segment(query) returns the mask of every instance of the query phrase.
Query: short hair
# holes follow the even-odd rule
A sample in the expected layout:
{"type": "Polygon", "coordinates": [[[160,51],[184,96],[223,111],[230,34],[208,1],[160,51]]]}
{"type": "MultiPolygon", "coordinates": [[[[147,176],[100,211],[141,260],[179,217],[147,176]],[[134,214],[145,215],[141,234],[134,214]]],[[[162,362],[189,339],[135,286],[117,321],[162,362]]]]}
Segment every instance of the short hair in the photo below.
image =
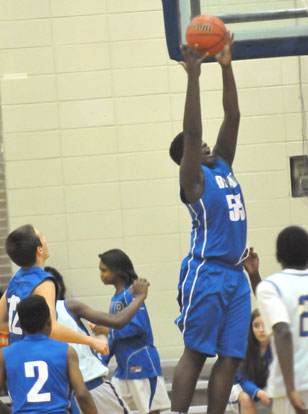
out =
{"type": "Polygon", "coordinates": [[[64,279],[60,272],[56,269],[54,267],[46,266],[44,269],[45,271],[53,276],[56,282],[57,292],[57,299],[61,300],[65,300],[66,288],[64,281],[64,279]]]}
{"type": "Polygon", "coordinates": [[[132,284],[138,277],[135,271],[131,260],[128,255],[119,249],[111,249],[99,255],[101,262],[105,264],[109,269],[116,272],[119,277],[123,279],[126,284],[132,284]]]}
{"type": "Polygon", "coordinates": [[[17,311],[19,318],[19,323],[21,328],[26,332],[32,334],[42,331],[50,317],[50,311],[47,303],[44,297],[39,295],[31,295],[18,303],[17,307],[17,311]]]}
{"type": "Polygon", "coordinates": [[[282,262],[284,266],[291,267],[303,267],[307,265],[308,261],[308,234],[303,228],[296,226],[289,226],[280,232],[277,239],[276,246],[276,252],[278,260],[282,262]]]}
{"type": "Polygon", "coordinates": [[[16,264],[21,267],[29,267],[33,266],[36,261],[37,247],[42,245],[40,239],[35,232],[34,228],[31,224],[27,224],[20,227],[10,233],[7,238],[5,244],[5,248],[8,255],[12,261],[16,264]]]}
{"type": "Polygon", "coordinates": [[[184,150],[184,134],[182,130],[175,138],[174,138],[170,146],[169,151],[170,156],[174,162],[180,165],[184,150]]]}

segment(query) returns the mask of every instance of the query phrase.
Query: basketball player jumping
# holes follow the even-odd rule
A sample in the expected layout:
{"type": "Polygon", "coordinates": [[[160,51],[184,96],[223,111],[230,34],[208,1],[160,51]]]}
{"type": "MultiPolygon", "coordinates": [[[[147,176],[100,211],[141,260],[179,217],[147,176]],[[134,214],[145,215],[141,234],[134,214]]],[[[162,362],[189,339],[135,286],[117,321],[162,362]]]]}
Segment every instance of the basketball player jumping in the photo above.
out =
{"type": "Polygon", "coordinates": [[[172,413],[187,413],[191,402],[198,377],[206,359],[218,355],[210,376],[208,388],[208,414],[224,414],[236,370],[240,361],[245,355],[250,313],[250,288],[243,270],[242,262],[246,248],[246,215],[243,198],[240,187],[234,176],[231,168],[235,154],[240,116],[236,87],[231,64],[231,53],[234,36],[229,33],[227,43],[216,58],[222,69],[224,117],[213,152],[202,140],[202,129],[199,80],[202,62],[206,57],[200,58],[195,51],[184,44],[181,48],[183,59],[182,64],[187,73],[188,81],[185,107],[183,131],[177,135],[170,147],[170,156],[180,167],[181,200],[187,206],[193,221],[191,236],[191,247],[188,255],[183,261],[180,275],[178,300],[181,312],[176,322],[183,334],[185,349],[175,371],[172,388],[172,413]]]}

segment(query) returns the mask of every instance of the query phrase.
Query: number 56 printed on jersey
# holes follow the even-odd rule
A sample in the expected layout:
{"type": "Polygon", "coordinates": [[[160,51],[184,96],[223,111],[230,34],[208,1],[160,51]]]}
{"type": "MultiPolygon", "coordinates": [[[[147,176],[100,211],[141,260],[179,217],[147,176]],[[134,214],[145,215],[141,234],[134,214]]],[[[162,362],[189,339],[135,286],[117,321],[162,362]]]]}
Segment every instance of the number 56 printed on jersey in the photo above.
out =
{"type": "Polygon", "coordinates": [[[236,221],[245,220],[246,216],[245,210],[241,200],[241,195],[240,193],[238,194],[232,194],[226,195],[226,197],[229,209],[229,217],[231,221],[236,221]]]}

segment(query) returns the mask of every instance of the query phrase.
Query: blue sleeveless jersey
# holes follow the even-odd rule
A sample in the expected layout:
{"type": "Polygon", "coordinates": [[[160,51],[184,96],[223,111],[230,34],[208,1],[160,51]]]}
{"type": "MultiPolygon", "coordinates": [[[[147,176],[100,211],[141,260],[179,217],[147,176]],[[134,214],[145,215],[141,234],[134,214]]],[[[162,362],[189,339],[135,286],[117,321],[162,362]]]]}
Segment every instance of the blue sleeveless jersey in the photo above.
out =
{"type": "Polygon", "coordinates": [[[211,259],[231,265],[236,265],[240,264],[244,255],[246,244],[247,227],[245,206],[240,186],[229,167],[223,160],[216,159],[213,169],[203,165],[201,166],[205,179],[205,186],[204,191],[201,197],[197,202],[190,204],[185,202],[185,197],[181,191],[182,201],[187,205],[192,219],[191,246],[188,256],[200,259],[200,260],[211,259]]]}
{"type": "Polygon", "coordinates": [[[34,414],[40,413],[53,414],[68,413],[70,404],[69,399],[70,395],[69,388],[68,368],[67,359],[68,344],[51,339],[42,334],[36,334],[32,335],[27,335],[21,340],[3,349],[6,368],[7,384],[10,395],[12,399],[12,413],[17,414],[21,413],[34,414]]]}
{"type": "Polygon", "coordinates": [[[10,332],[9,336],[10,344],[23,338],[23,332],[19,325],[18,316],[16,309],[18,303],[23,299],[31,295],[34,289],[44,281],[47,279],[51,279],[54,280],[54,277],[39,267],[33,267],[29,269],[20,269],[13,277],[10,281],[8,287],[6,294],[7,310],[9,318],[9,328],[10,332]]]}
{"type": "MultiPolygon", "coordinates": [[[[118,364],[114,374],[115,377],[122,379],[138,379],[155,377],[162,375],[159,354],[153,343],[153,336],[149,317],[146,306],[144,302],[137,313],[125,327],[119,330],[114,329],[110,329],[109,340],[110,351],[115,355],[118,364]]],[[[115,294],[112,298],[110,306],[110,313],[115,314],[123,309],[131,303],[134,298],[130,292],[128,286],[118,294],[115,294]]]]}

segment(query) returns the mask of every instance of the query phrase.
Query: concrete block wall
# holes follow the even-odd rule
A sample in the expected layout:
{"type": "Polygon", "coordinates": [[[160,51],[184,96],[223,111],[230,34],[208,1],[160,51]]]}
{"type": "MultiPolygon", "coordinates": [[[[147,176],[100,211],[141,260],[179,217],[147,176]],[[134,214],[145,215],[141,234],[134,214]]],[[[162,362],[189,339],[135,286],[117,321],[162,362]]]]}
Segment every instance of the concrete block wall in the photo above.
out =
{"type": "MultiPolygon", "coordinates": [[[[178,197],[178,169],[168,157],[168,148],[171,140],[181,128],[186,86],[186,74],[178,64],[169,60],[165,42],[161,0],[22,0],[0,0],[0,60],[3,133],[9,225],[11,229],[30,222],[40,229],[49,243],[51,256],[47,264],[57,267],[63,274],[70,294],[99,309],[107,311],[113,290],[100,282],[98,271],[98,253],[114,247],[121,248],[129,254],[139,275],[150,279],[151,289],[147,301],[156,343],[162,357],[177,357],[182,351],[182,338],[173,322],[178,313],[176,288],[181,260],[188,251],[190,224],[189,216],[178,197]]],[[[300,97],[299,64],[302,70],[302,83],[307,108],[307,57],[234,62],[242,116],[237,154],[234,169],[242,184],[246,200],[249,228],[248,239],[261,256],[261,273],[266,275],[278,269],[274,256],[274,240],[281,228],[294,222],[308,227],[307,199],[291,199],[290,192],[288,156],[302,154],[302,109],[300,97]]],[[[201,81],[204,139],[214,145],[222,117],[221,96],[221,77],[219,64],[203,64],[201,81]]]]}

